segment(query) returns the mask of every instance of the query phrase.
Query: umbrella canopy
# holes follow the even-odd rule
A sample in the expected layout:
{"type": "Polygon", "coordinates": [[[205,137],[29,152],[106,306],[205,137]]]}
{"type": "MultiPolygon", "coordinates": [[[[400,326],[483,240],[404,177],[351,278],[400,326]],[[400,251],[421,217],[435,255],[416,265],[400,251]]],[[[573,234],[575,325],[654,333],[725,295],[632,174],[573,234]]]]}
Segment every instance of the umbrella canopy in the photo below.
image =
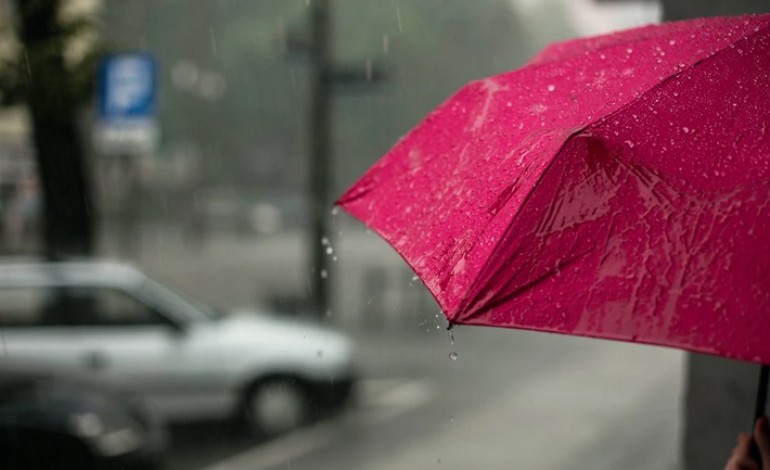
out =
{"type": "Polygon", "coordinates": [[[384,237],[407,261],[435,297],[451,323],[519,328],[664,345],[770,364],[770,36],[770,14],[671,23],[552,45],[522,68],[467,85],[427,117],[342,196],[338,204],[384,237]]]}

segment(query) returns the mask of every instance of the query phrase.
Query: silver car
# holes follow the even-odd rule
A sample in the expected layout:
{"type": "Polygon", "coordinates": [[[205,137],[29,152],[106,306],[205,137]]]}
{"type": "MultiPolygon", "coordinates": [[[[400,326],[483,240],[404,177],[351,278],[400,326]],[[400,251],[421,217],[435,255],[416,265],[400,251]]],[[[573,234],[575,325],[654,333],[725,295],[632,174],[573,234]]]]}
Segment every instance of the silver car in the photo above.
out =
{"type": "Polygon", "coordinates": [[[349,400],[354,379],[354,351],[352,342],[340,333],[319,325],[248,311],[219,315],[209,308],[189,301],[128,266],[105,262],[61,262],[0,265],[0,340],[4,361],[31,360],[78,367],[126,384],[138,391],[171,422],[230,417],[241,418],[251,432],[261,435],[274,435],[286,432],[312,419],[316,414],[336,409],[349,400]]]}

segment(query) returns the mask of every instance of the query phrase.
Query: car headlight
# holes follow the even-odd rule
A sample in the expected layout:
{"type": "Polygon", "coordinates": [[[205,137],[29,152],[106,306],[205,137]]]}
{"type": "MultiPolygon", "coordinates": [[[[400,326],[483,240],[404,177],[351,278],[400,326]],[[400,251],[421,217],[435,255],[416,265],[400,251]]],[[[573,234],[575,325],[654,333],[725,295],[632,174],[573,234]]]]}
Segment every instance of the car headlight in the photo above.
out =
{"type": "Polygon", "coordinates": [[[104,456],[111,457],[125,454],[141,448],[146,440],[146,435],[139,425],[131,419],[112,415],[85,412],[72,415],[69,419],[70,428],[76,434],[90,443],[94,449],[104,456]]]}

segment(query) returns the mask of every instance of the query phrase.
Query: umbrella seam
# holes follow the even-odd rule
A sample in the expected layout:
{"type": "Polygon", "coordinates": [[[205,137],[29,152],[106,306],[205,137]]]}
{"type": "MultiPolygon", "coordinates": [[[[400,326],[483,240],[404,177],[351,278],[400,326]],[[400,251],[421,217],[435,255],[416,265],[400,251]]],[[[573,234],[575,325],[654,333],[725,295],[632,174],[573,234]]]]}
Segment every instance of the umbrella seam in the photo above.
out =
{"type": "Polygon", "coordinates": [[[663,79],[646,91],[641,94],[636,98],[626,103],[614,111],[587,124],[577,131],[578,134],[590,128],[607,121],[614,116],[640,101],[648,95],[662,87],[672,80],[712,59],[718,55],[733,48],[736,44],[746,41],[763,32],[770,30],[770,25],[760,28],[756,31],[741,38],[740,40],[730,43],[726,46],[718,49],[713,52],[663,79]]]}
{"type": "MultiPolygon", "coordinates": [[[[770,26],[764,26],[738,40],[730,43],[677,72],[670,75],[634,99],[625,104],[614,111],[579,128],[567,136],[546,168],[522,201],[521,206],[523,208],[546,177],[555,163],[561,156],[566,146],[575,138],[584,134],[590,135],[590,129],[606,121],[640,101],[672,80],[710,60],[733,47],[737,44],[748,40],[764,32],[770,30],[770,26]]],[[[502,242],[510,232],[517,221],[522,211],[518,211],[499,238],[467,292],[474,294],[466,296],[454,315],[449,319],[450,323],[468,312],[468,308],[473,299],[477,298],[479,284],[491,265],[491,261],[499,251],[502,242]]],[[[478,312],[484,309],[484,305],[474,310],[478,312]]],[[[545,63],[536,65],[545,65],[545,63]]]]}

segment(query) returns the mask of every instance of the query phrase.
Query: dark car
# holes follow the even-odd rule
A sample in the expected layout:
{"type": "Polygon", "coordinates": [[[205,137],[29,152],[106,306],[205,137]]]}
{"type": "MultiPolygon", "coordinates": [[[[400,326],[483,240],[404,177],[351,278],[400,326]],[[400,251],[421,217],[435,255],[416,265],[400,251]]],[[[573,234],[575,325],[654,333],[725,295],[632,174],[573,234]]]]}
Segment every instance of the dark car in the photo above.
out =
{"type": "Polygon", "coordinates": [[[65,369],[54,370],[38,364],[9,365],[0,359],[0,468],[11,470],[52,469],[148,470],[161,468],[167,439],[165,427],[136,396],[106,383],[102,383],[65,369]]]}

